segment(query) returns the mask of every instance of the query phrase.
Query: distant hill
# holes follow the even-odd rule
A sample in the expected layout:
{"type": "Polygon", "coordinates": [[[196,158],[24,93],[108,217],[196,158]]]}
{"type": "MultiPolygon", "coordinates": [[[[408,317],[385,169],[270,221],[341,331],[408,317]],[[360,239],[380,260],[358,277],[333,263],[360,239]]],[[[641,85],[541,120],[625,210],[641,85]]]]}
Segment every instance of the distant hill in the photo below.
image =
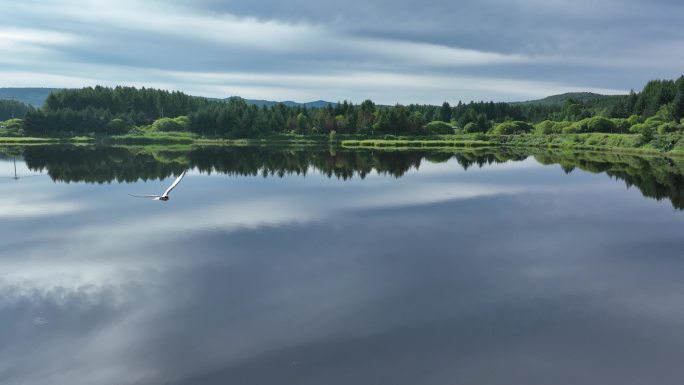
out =
{"type": "Polygon", "coordinates": [[[255,105],[259,107],[263,106],[270,107],[275,105],[281,103],[289,107],[295,107],[318,108],[323,108],[329,105],[334,105],[338,104],[321,100],[310,102],[301,103],[290,101],[286,101],[280,102],[264,100],[245,99],[245,102],[251,105],[255,105]]]}
{"type": "MultiPolygon", "coordinates": [[[[57,88],[0,88],[0,99],[14,100],[36,107],[41,107],[51,92],[60,90],[57,88]]],[[[296,107],[303,106],[309,108],[322,108],[328,105],[334,105],[338,104],[321,100],[316,101],[301,103],[290,101],[284,101],[283,104],[289,107],[296,107]]],[[[282,102],[264,100],[260,100],[244,99],[249,104],[259,106],[259,107],[264,106],[270,107],[282,102]]]]}
{"type": "MultiPolygon", "coordinates": [[[[575,92],[549,96],[542,99],[509,103],[516,105],[544,105],[548,106],[561,105],[567,100],[572,99],[584,104],[605,103],[621,97],[620,95],[604,95],[588,92],[575,92]]],[[[42,106],[45,100],[51,92],[59,90],[58,88],[0,88],[0,99],[13,99],[17,101],[37,107],[42,106]]],[[[286,101],[280,102],[267,100],[245,99],[248,104],[260,107],[265,106],[269,107],[281,103],[289,107],[323,108],[329,105],[336,105],[336,103],[320,100],[309,102],[300,103],[292,101],[286,101]]],[[[215,100],[221,99],[209,98],[215,100]]]]}
{"type": "Polygon", "coordinates": [[[12,99],[36,107],[40,107],[51,92],[60,90],[56,88],[0,88],[0,99],[12,99]]]}
{"type": "Polygon", "coordinates": [[[571,99],[586,104],[592,104],[592,103],[609,101],[618,98],[622,97],[622,95],[605,95],[588,92],[576,92],[572,93],[567,93],[556,95],[546,97],[542,99],[511,103],[509,104],[536,105],[561,105],[565,102],[571,99]]]}

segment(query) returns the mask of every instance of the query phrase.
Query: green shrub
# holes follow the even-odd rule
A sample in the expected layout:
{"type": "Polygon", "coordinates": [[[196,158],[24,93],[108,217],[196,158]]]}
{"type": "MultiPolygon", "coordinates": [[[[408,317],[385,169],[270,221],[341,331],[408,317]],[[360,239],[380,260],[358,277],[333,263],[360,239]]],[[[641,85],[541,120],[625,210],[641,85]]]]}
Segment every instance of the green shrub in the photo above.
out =
{"type": "Polygon", "coordinates": [[[505,121],[507,122],[500,123],[495,126],[492,133],[499,135],[507,135],[522,134],[532,132],[535,128],[528,123],[521,121],[505,121]]]}
{"type": "Polygon", "coordinates": [[[645,124],[652,128],[656,128],[663,123],[667,122],[667,120],[664,120],[657,116],[653,116],[648,118],[644,121],[644,125],[645,124]]]}
{"type": "Polygon", "coordinates": [[[637,123],[639,124],[632,125],[629,130],[630,133],[635,134],[641,134],[645,129],[649,127],[647,124],[643,123],[637,123]]]}
{"type": "Polygon", "coordinates": [[[579,131],[579,127],[577,124],[573,123],[571,124],[566,126],[562,128],[562,133],[565,134],[571,134],[578,133],[579,131]]]}
{"type": "Polygon", "coordinates": [[[655,129],[647,125],[644,125],[639,134],[640,134],[640,140],[641,144],[644,144],[649,142],[653,140],[655,129]]]}
{"type": "Polygon", "coordinates": [[[107,129],[108,133],[113,134],[111,133],[119,134],[126,133],[131,129],[133,125],[125,120],[120,118],[116,118],[112,120],[107,124],[107,129]]]}
{"type": "Polygon", "coordinates": [[[613,123],[615,126],[615,132],[624,133],[630,132],[629,131],[629,130],[632,124],[630,123],[628,119],[620,118],[613,118],[615,119],[611,119],[613,123]]]}
{"type": "Polygon", "coordinates": [[[427,134],[454,134],[454,127],[450,123],[442,121],[430,121],[425,127],[427,134]]]}
{"type": "Polygon", "coordinates": [[[464,126],[463,131],[466,133],[474,133],[483,132],[482,128],[477,124],[473,122],[469,122],[471,123],[468,123],[464,126]]]}
{"type": "Polygon", "coordinates": [[[190,127],[190,120],[188,116],[179,116],[173,119],[173,120],[180,125],[183,129],[183,131],[188,131],[190,127]]]}
{"type": "Polygon", "coordinates": [[[664,134],[679,131],[680,128],[676,123],[672,122],[661,123],[657,128],[657,132],[660,134],[664,134]]]}
{"type": "Polygon", "coordinates": [[[627,120],[629,123],[630,127],[636,125],[634,124],[642,123],[642,120],[640,116],[638,115],[632,115],[628,117],[627,120]]]}
{"type": "Polygon", "coordinates": [[[565,128],[571,126],[572,124],[572,122],[568,121],[561,121],[557,122],[554,122],[553,131],[557,133],[562,133],[565,128]]]}
{"type": "Polygon", "coordinates": [[[5,129],[19,129],[23,127],[23,120],[21,119],[11,119],[4,121],[0,121],[0,128],[5,129]]]}
{"type": "Polygon", "coordinates": [[[590,119],[591,118],[587,118],[574,122],[573,122],[571,126],[566,129],[564,129],[564,133],[576,133],[584,133],[588,132],[588,126],[590,119]]]}
{"type": "Polygon", "coordinates": [[[11,119],[4,121],[0,122],[0,135],[5,136],[24,136],[23,123],[23,119],[11,119]]]}
{"type": "Polygon", "coordinates": [[[183,116],[175,118],[161,118],[155,121],[152,125],[152,130],[163,132],[171,132],[186,131],[188,127],[189,121],[188,117],[183,116]]]}
{"type": "Polygon", "coordinates": [[[616,129],[615,123],[609,119],[600,116],[596,116],[588,119],[585,132],[592,132],[611,133],[615,131],[616,129]]]}
{"type": "Polygon", "coordinates": [[[600,116],[595,116],[597,117],[586,118],[574,123],[570,126],[563,129],[563,133],[612,133],[618,131],[616,124],[610,119],[600,116]]]}
{"type": "Polygon", "coordinates": [[[560,133],[561,129],[557,127],[556,122],[550,121],[551,120],[546,120],[544,121],[539,123],[534,126],[536,135],[537,134],[551,134],[560,133]]]}

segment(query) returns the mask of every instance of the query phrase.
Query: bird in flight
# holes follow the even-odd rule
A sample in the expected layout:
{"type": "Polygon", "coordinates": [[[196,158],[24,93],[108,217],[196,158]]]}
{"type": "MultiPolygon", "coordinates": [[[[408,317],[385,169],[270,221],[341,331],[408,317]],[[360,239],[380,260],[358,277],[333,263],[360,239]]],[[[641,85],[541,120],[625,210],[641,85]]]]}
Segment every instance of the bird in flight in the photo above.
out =
{"type": "Polygon", "coordinates": [[[178,185],[185,175],[187,171],[183,171],[180,176],[177,177],[170,187],[167,188],[162,195],[137,195],[129,194],[129,195],[134,197],[151,198],[154,200],[161,201],[167,201],[171,198],[169,198],[169,193],[178,185]]]}

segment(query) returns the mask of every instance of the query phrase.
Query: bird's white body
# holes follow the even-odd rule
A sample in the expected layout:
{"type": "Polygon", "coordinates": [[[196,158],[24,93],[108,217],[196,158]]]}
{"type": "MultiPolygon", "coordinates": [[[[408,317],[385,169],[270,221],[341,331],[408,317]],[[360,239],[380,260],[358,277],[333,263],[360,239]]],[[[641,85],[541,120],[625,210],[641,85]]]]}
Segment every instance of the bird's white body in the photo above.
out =
{"type": "Polygon", "coordinates": [[[134,197],[151,198],[154,200],[159,201],[167,201],[170,199],[169,194],[180,182],[182,180],[186,173],[186,171],[183,171],[180,176],[178,176],[171,186],[166,189],[162,195],[136,195],[128,194],[134,197]]]}

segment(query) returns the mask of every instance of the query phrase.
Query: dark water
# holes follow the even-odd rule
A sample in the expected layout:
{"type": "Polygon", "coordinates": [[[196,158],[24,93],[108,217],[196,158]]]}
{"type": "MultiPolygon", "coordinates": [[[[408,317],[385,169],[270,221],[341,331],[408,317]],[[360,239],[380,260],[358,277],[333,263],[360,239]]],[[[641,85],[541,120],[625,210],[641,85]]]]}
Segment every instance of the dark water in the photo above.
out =
{"type": "Polygon", "coordinates": [[[512,152],[455,154],[266,149],[201,149],[35,147],[3,150],[0,175],[13,178],[15,158],[19,179],[0,179],[0,384],[574,384],[681,384],[684,373],[684,258],[683,165],[674,160],[591,154],[516,153],[512,152]],[[191,169],[166,203],[127,196],[160,193],[186,168],[191,169]]]}

